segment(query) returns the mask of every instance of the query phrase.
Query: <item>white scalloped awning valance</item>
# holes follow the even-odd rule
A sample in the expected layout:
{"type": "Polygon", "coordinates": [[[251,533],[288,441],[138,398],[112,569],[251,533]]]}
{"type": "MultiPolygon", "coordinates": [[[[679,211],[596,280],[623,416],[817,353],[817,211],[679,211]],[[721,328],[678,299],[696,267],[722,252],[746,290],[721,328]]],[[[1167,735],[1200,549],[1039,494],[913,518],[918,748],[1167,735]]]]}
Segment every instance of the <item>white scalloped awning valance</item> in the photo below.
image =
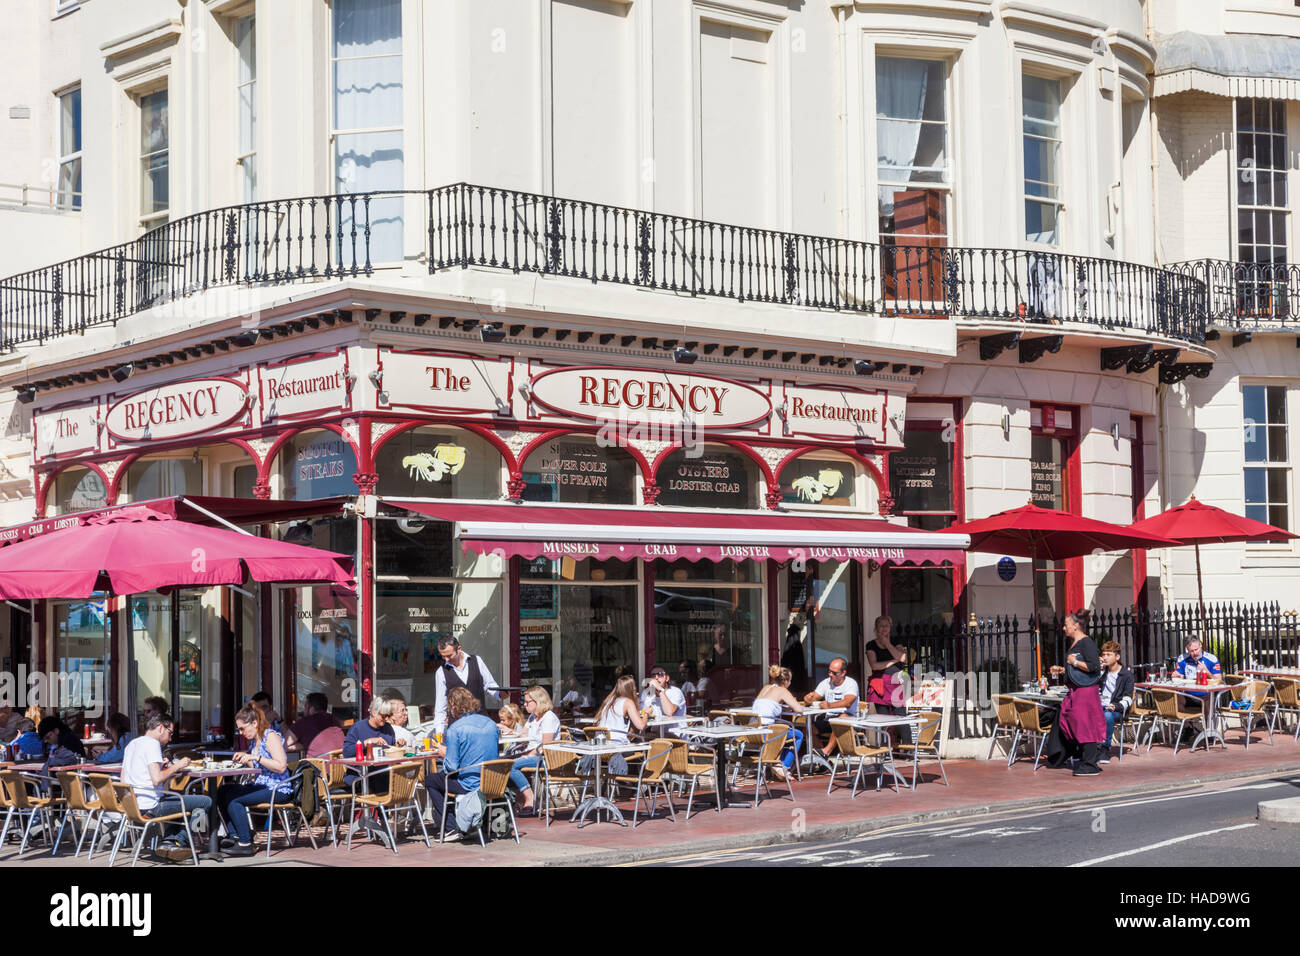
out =
{"type": "Polygon", "coordinates": [[[1184,31],[1157,39],[1152,96],[1157,97],[1192,91],[1227,97],[1252,97],[1300,100],[1300,39],[1279,36],[1245,35],[1211,36],[1184,31]]]}

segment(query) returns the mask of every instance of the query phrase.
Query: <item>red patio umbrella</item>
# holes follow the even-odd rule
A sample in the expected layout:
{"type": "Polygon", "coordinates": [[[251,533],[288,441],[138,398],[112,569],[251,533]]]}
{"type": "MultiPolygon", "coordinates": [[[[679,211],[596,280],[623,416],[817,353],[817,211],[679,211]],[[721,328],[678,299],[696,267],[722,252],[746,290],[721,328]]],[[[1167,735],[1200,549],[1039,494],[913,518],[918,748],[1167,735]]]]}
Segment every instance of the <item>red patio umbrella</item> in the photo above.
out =
{"type": "MultiPolygon", "coordinates": [[[[969,535],[971,543],[968,550],[1046,560],[1060,560],[1094,553],[1139,548],[1166,546],[1177,542],[1157,534],[1036,506],[1031,503],[1022,507],[998,513],[989,517],[951,526],[944,530],[948,533],[969,535]]],[[[1037,613],[1030,615],[1034,623],[1036,670],[1041,676],[1041,649],[1038,639],[1037,613]]]]}
{"type": "Polygon", "coordinates": [[[238,584],[250,577],[261,582],[346,584],[352,582],[351,559],[344,555],[184,521],[145,507],[127,507],[116,512],[88,517],[82,524],[29,539],[0,551],[0,599],[89,598],[96,590],[128,595],[162,589],[238,584]]]}
{"type": "Polygon", "coordinates": [[[1199,545],[1203,543],[1258,542],[1282,542],[1300,537],[1285,530],[1200,502],[1193,496],[1186,504],[1177,506],[1150,518],[1134,522],[1129,530],[1160,535],[1173,540],[1177,544],[1195,546],[1198,596],[1203,631],[1206,624],[1199,545]]]}

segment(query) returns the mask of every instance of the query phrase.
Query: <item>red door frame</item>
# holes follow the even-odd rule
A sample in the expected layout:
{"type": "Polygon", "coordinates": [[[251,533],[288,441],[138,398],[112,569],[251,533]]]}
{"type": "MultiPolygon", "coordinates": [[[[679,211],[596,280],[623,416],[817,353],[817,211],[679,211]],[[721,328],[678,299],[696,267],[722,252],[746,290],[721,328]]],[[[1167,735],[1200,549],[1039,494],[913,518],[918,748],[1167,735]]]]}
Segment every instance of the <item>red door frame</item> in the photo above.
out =
{"type": "MultiPolygon", "coordinates": [[[[1063,478],[1065,483],[1063,497],[1067,513],[1082,516],[1081,462],[1080,457],[1080,406],[1049,402],[1031,402],[1031,410],[1038,409],[1041,417],[1043,406],[1050,406],[1056,410],[1070,412],[1071,424],[1068,428],[1056,427],[1049,432],[1040,426],[1031,426],[1031,434],[1062,439],[1063,444],[1063,456],[1065,463],[1063,478]]],[[[1083,557],[1065,559],[1065,598],[1068,611],[1084,607],[1083,557]]]]}

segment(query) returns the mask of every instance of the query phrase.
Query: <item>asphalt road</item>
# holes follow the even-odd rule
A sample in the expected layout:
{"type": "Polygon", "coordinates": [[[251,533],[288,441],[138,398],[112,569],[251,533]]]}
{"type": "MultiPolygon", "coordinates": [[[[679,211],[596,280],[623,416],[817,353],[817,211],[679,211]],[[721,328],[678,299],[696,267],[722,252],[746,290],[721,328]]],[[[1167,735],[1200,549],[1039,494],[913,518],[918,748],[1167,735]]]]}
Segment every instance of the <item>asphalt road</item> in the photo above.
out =
{"type": "Polygon", "coordinates": [[[1293,866],[1300,857],[1300,827],[1273,826],[1256,821],[1258,801],[1300,796],[1300,777],[1281,776],[1155,791],[1148,796],[1079,801],[1068,806],[964,818],[896,828],[846,840],[741,849],[719,853],[683,856],[640,864],[655,866],[811,866],[926,867],[940,866],[1161,867],[1231,866],[1238,859],[1255,866],[1293,866]]]}

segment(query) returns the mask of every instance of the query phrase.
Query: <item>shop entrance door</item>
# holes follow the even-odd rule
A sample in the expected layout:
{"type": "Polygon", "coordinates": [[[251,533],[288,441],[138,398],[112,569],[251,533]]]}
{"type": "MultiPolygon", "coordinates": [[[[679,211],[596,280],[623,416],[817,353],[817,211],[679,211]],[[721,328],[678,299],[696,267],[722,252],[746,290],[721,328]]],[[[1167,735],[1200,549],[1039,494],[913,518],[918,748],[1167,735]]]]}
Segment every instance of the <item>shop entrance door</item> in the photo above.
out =
{"type": "Polygon", "coordinates": [[[281,625],[279,646],[283,647],[281,677],[283,693],[271,696],[278,713],[289,720],[301,710],[307,694],[322,693],[326,696],[330,711],[342,719],[360,717],[362,659],[358,628],[356,592],[327,585],[276,588],[281,625]]]}
{"type": "Polygon", "coordinates": [[[812,691],[826,677],[829,662],[838,656],[848,661],[848,674],[862,685],[860,638],[862,632],[859,564],[850,562],[809,562],[803,571],[787,570],[789,613],[779,662],[792,671],[791,691],[799,696],[812,691]]]}

